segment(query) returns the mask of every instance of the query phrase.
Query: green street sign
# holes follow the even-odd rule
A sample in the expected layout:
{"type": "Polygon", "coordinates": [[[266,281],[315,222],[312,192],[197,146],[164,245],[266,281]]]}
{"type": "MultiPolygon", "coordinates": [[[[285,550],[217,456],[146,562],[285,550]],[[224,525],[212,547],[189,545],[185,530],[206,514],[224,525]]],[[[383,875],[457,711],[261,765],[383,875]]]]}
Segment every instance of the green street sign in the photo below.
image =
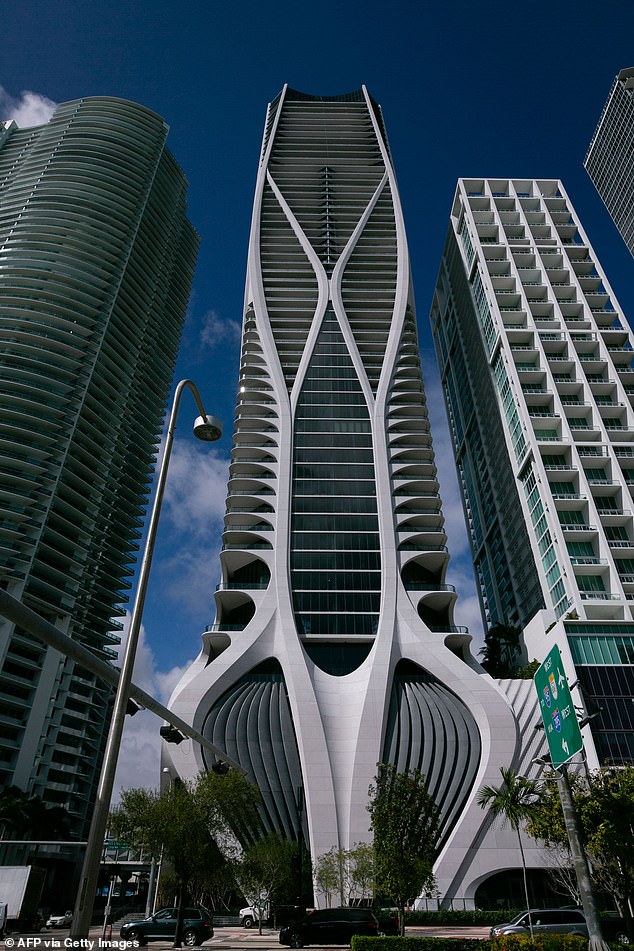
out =
{"type": "Polygon", "coordinates": [[[583,742],[558,646],[554,646],[535,674],[534,681],[539,700],[540,708],[552,762],[555,767],[560,766],[583,749],[583,742]]]}

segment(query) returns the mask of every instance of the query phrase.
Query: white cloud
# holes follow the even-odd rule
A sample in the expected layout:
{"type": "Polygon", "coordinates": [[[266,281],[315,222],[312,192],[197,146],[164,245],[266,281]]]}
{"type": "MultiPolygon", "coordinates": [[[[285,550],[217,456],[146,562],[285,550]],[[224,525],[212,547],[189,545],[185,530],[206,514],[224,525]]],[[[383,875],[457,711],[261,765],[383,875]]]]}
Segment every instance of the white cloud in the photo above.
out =
{"type": "MultiPolygon", "coordinates": [[[[142,709],[132,717],[126,717],[114,786],[113,803],[118,802],[121,789],[142,787],[158,789],[160,778],[160,755],[161,741],[159,731],[163,722],[158,716],[142,709]]],[[[137,646],[133,682],[161,702],[167,704],[173,688],[192,661],[187,662],[181,667],[162,672],[157,670],[155,659],[146,637],[145,629],[142,625],[137,646]]],[[[129,612],[125,618],[121,644],[117,652],[121,658],[129,627],[130,617],[129,612]]]]}
{"type": "Polygon", "coordinates": [[[210,542],[206,544],[198,544],[186,539],[173,556],[162,559],[160,570],[163,596],[171,602],[175,610],[182,609],[183,615],[192,619],[189,623],[190,628],[196,615],[204,617],[207,624],[214,612],[213,603],[213,591],[220,577],[219,546],[217,542],[210,542]]]}
{"type": "Polygon", "coordinates": [[[218,553],[225,509],[228,474],[228,460],[193,442],[182,441],[175,443],[165,490],[163,517],[163,529],[167,534],[169,554],[164,554],[165,542],[161,549],[160,562],[156,568],[161,579],[163,596],[174,605],[184,609],[189,616],[202,615],[208,618],[213,612],[213,588],[220,574],[218,553]]]}
{"type": "Polygon", "coordinates": [[[205,313],[202,319],[202,327],[200,333],[200,348],[211,352],[221,343],[237,344],[240,340],[242,328],[240,323],[235,320],[228,320],[221,318],[217,311],[211,309],[205,313]]]}
{"type": "Polygon", "coordinates": [[[224,516],[228,474],[228,460],[208,448],[192,442],[179,441],[174,444],[164,498],[164,516],[175,530],[191,536],[210,538],[224,516]]]}
{"type": "Polygon", "coordinates": [[[14,119],[20,128],[24,128],[47,123],[55,110],[57,104],[43,95],[27,90],[22,91],[19,98],[13,97],[0,85],[0,119],[7,120],[14,119]]]}

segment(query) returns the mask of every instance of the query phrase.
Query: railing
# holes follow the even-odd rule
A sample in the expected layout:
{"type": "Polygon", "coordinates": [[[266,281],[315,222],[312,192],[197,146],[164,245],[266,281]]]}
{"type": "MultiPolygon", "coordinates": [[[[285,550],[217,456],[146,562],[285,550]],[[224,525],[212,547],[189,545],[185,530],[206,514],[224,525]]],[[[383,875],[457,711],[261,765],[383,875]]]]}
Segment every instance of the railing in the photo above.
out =
{"type": "Polygon", "coordinates": [[[216,622],[206,629],[206,633],[214,633],[228,631],[241,631],[245,629],[248,622],[235,624],[220,622],[216,622]]]}
{"type": "Polygon", "coordinates": [[[268,586],[269,582],[252,582],[247,581],[243,582],[231,582],[218,584],[215,589],[216,591],[231,590],[265,590],[268,586]]]}
{"type": "Polygon", "coordinates": [[[596,531],[596,526],[588,524],[582,523],[560,523],[560,526],[563,532],[584,531],[596,531]]]}
{"type": "Polygon", "coordinates": [[[597,556],[574,556],[570,558],[572,565],[580,566],[587,565],[607,565],[608,563],[607,559],[604,559],[597,556]]]}
{"type": "Polygon", "coordinates": [[[232,543],[222,544],[221,551],[235,550],[242,551],[248,551],[262,549],[271,550],[273,545],[269,542],[253,542],[249,541],[244,543],[232,543]]]}
{"type": "Polygon", "coordinates": [[[430,630],[435,633],[463,633],[468,634],[469,630],[468,627],[459,625],[433,625],[425,622],[430,630]]]}
{"type": "Polygon", "coordinates": [[[579,591],[582,600],[612,600],[616,601],[621,599],[620,595],[607,592],[595,591],[579,591]]]}
{"type": "Polygon", "coordinates": [[[415,582],[403,582],[407,591],[441,592],[446,592],[455,593],[456,589],[452,584],[426,584],[415,582]]]}

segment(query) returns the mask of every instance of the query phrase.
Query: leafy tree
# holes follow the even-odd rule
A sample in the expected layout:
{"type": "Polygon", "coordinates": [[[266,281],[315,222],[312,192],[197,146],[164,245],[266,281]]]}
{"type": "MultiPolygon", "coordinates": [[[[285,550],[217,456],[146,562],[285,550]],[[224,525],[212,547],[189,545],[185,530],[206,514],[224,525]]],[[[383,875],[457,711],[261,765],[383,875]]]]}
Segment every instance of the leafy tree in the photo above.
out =
{"type": "MultiPolygon", "coordinates": [[[[172,906],[174,901],[174,896],[178,893],[179,887],[179,882],[175,874],[168,869],[161,869],[161,873],[158,880],[158,887],[155,904],[157,908],[172,906]]],[[[206,904],[202,901],[198,903],[203,905],[206,904]]]]}
{"type": "MultiPolygon", "coordinates": [[[[549,854],[548,873],[551,885],[555,891],[564,894],[574,905],[580,905],[581,899],[577,879],[570,852],[568,838],[558,788],[555,782],[543,783],[538,801],[533,805],[525,824],[526,831],[532,838],[539,839],[543,842],[549,854]]],[[[578,792],[579,780],[577,774],[569,773],[569,780],[574,795],[578,792]]]]}
{"type": "Polygon", "coordinates": [[[588,786],[588,794],[581,804],[581,821],[586,831],[588,851],[591,857],[595,876],[599,886],[612,893],[622,916],[629,920],[628,931],[633,932],[631,911],[634,895],[634,852],[632,845],[634,838],[634,766],[614,769],[602,769],[593,775],[588,786]]]}
{"type": "Polygon", "coordinates": [[[297,844],[289,840],[284,840],[273,833],[261,839],[245,851],[236,869],[236,877],[240,887],[248,901],[258,912],[259,933],[262,934],[262,921],[268,916],[273,901],[281,894],[288,894],[293,882],[293,861],[298,849],[297,844]]]}
{"type": "MultiPolygon", "coordinates": [[[[218,850],[217,860],[198,870],[192,868],[187,884],[188,892],[193,903],[207,907],[213,910],[223,909],[227,914],[235,900],[236,890],[236,884],[233,864],[218,850]]],[[[172,897],[176,891],[172,889],[172,897]]],[[[164,878],[161,876],[161,886],[164,878]]]]}
{"type": "Polygon", "coordinates": [[[348,903],[366,898],[371,897],[375,890],[375,857],[373,845],[358,841],[348,853],[348,861],[347,865],[348,873],[348,903]]]}
{"type": "Polygon", "coordinates": [[[239,852],[238,840],[247,835],[256,836],[258,829],[257,805],[259,793],[242,774],[232,770],[222,777],[211,771],[201,775],[196,782],[188,783],[175,780],[162,795],[156,790],[132,789],[122,791],[120,808],[111,817],[111,834],[137,847],[141,847],[156,857],[161,854],[172,863],[178,883],[179,909],[174,947],[181,946],[182,911],[186,888],[200,891],[202,881],[209,881],[209,872],[228,860],[234,860],[239,852]]]}
{"type": "Polygon", "coordinates": [[[379,764],[377,775],[369,790],[370,801],[368,807],[371,817],[371,828],[374,834],[375,873],[377,889],[382,893],[390,896],[399,909],[400,933],[404,934],[404,907],[411,897],[420,893],[433,882],[433,864],[436,856],[439,827],[439,809],[427,789],[425,777],[417,770],[398,771],[394,764],[379,764]]]}
{"type": "Polygon", "coordinates": [[[346,906],[362,899],[372,897],[375,883],[375,870],[374,849],[372,845],[358,842],[349,850],[333,848],[320,856],[316,864],[315,880],[320,890],[326,894],[328,905],[331,904],[332,895],[338,893],[340,904],[346,906]]]}
{"type": "Polygon", "coordinates": [[[343,904],[342,885],[340,870],[340,860],[337,848],[333,848],[319,856],[316,863],[315,870],[315,882],[319,890],[325,894],[328,907],[331,906],[332,895],[339,892],[340,898],[340,903],[343,904]]]}
{"type": "Polygon", "coordinates": [[[541,665],[538,661],[534,660],[527,664],[516,668],[513,673],[513,678],[516,679],[530,680],[534,679],[535,674],[541,665]]]}
{"type": "MultiPolygon", "coordinates": [[[[498,787],[484,786],[480,789],[477,798],[478,803],[483,809],[487,809],[494,817],[500,817],[514,829],[517,834],[522,863],[526,909],[530,909],[527,881],[526,864],[520,829],[520,824],[528,818],[538,798],[538,784],[521,776],[511,769],[500,767],[502,782],[498,787]]],[[[532,940],[533,934],[532,923],[529,910],[529,926],[532,940]]]]}
{"type": "MultiPolygon", "coordinates": [[[[569,774],[574,802],[584,846],[590,860],[593,880],[597,888],[612,895],[630,936],[634,938],[634,924],[630,910],[634,897],[634,851],[631,846],[634,836],[634,766],[614,768],[604,768],[586,777],[569,774]]],[[[548,783],[527,825],[527,831],[534,837],[543,840],[550,849],[559,851],[565,863],[570,864],[568,841],[558,791],[555,783],[548,783]]]]}
{"type": "Polygon", "coordinates": [[[258,810],[260,795],[258,788],[249,782],[243,773],[233,769],[226,771],[212,770],[201,774],[195,784],[195,798],[206,816],[212,834],[225,855],[229,858],[238,854],[241,849],[253,843],[262,837],[264,831],[258,810]]]}

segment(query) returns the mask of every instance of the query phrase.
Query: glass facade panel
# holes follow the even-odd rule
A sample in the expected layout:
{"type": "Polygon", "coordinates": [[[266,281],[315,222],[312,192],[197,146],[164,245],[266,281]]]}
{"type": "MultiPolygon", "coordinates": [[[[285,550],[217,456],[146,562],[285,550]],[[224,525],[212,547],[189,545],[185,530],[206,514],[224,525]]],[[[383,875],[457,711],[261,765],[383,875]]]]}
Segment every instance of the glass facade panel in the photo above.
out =
{"type": "Polygon", "coordinates": [[[377,514],[370,418],[360,382],[351,385],[355,371],[335,315],[330,309],[325,316],[298,401],[295,416],[294,456],[291,510],[291,580],[295,616],[300,634],[307,637],[374,636],[378,622],[381,588],[379,527],[377,514]],[[328,400],[324,399],[323,379],[328,381],[328,400]]]}

